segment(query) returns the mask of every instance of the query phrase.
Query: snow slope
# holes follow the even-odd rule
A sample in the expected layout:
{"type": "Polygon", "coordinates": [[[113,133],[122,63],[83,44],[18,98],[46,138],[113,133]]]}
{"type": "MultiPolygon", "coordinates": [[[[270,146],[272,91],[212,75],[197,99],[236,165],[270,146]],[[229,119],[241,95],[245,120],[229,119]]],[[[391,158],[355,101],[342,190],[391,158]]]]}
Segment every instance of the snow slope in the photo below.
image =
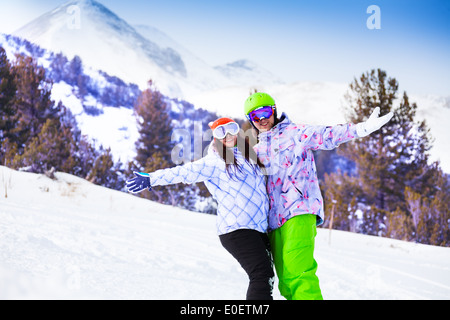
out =
{"type": "MultiPolygon", "coordinates": [[[[247,277],[238,264],[221,246],[215,231],[215,216],[196,213],[162,205],[124,193],[94,185],[82,179],[59,172],[55,181],[41,175],[14,171],[5,167],[0,168],[0,299],[240,299],[244,299],[247,285],[247,277]]],[[[450,299],[450,248],[436,247],[338,231],[333,231],[329,239],[329,230],[319,229],[316,244],[316,256],[319,266],[318,273],[325,299],[450,299]]],[[[275,288],[274,299],[283,299],[275,288]]]]}

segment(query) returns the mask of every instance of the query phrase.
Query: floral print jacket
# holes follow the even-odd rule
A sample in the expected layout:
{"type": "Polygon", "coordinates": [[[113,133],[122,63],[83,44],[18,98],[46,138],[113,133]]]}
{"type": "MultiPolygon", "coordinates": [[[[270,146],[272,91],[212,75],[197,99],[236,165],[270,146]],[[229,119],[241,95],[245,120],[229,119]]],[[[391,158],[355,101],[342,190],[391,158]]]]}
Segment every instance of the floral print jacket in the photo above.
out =
{"type": "Polygon", "coordinates": [[[271,231],[280,227],[289,219],[295,216],[303,214],[314,214],[317,218],[317,225],[323,224],[324,219],[323,198],[320,192],[316,167],[312,151],[318,149],[331,150],[343,143],[357,137],[355,125],[351,124],[328,126],[297,125],[291,122],[284,113],[279,123],[267,132],[260,133],[258,137],[258,144],[254,147],[260,159],[268,169],[268,177],[267,188],[270,204],[270,209],[268,219],[269,226],[267,231],[271,231]]]}

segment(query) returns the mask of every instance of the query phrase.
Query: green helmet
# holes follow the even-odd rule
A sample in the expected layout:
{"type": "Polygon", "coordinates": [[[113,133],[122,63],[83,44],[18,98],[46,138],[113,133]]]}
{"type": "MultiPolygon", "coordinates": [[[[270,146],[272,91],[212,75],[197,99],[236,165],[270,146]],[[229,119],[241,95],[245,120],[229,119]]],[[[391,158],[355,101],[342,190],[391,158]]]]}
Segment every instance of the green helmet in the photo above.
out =
{"type": "Polygon", "coordinates": [[[258,107],[267,106],[275,106],[275,102],[274,100],[269,94],[260,92],[256,92],[247,98],[244,105],[244,109],[245,115],[247,115],[252,111],[258,108],[258,107]]]}

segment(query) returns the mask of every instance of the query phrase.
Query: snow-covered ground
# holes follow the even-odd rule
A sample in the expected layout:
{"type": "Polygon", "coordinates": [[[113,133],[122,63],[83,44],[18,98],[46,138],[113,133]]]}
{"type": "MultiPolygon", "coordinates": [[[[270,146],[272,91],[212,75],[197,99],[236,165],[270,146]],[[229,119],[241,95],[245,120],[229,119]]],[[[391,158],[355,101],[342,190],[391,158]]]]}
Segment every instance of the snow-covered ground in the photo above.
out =
{"type": "MultiPolygon", "coordinates": [[[[82,179],[59,172],[55,181],[41,175],[14,171],[0,166],[0,299],[233,299],[245,299],[247,277],[238,264],[221,245],[215,231],[215,216],[191,212],[159,204],[124,193],[94,185],[82,179]]],[[[316,240],[316,258],[319,265],[318,273],[325,299],[450,299],[450,248],[436,247],[332,230],[331,238],[328,230],[319,228],[316,240]]],[[[275,299],[283,299],[276,288],[274,294],[275,299]]]]}

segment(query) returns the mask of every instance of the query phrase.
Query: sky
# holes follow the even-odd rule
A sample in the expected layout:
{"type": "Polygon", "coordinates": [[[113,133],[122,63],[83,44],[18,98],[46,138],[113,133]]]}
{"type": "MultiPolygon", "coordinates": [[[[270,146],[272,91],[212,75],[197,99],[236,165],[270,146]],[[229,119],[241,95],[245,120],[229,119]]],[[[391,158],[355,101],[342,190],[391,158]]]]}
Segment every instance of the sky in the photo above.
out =
{"type": "MultiPolygon", "coordinates": [[[[280,0],[276,1],[232,0],[225,1],[185,0],[144,1],[132,0],[98,0],[104,5],[130,24],[145,24],[158,28],[212,66],[225,64],[240,59],[248,59],[253,61],[277,75],[288,83],[298,81],[328,81],[349,83],[363,73],[375,68],[381,68],[400,82],[400,89],[409,93],[450,96],[450,0],[436,0],[343,0],[339,1],[323,0],[294,1],[280,0]],[[373,5],[378,6],[376,11],[367,9],[373,5]]],[[[32,20],[66,2],[62,0],[0,0],[0,33],[11,33],[32,20]]]]}

